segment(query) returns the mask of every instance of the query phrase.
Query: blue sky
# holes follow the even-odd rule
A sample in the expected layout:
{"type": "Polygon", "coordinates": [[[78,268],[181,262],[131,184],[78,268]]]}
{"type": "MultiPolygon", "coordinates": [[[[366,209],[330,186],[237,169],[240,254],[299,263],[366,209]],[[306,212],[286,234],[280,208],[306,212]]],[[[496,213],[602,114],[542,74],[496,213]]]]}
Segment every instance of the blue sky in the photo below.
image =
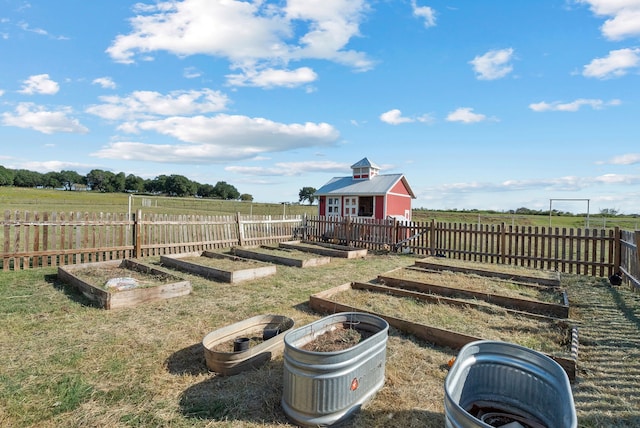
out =
{"type": "MultiPolygon", "coordinates": [[[[140,1],[0,0],[0,166],[41,172],[71,170],[84,174],[95,168],[150,178],[178,173],[202,184],[225,181],[260,202],[297,201],[302,186],[320,187],[332,177],[350,175],[350,165],[365,157],[382,167],[382,173],[404,173],[417,198],[413,207],[433,209],[548,209],[550,199],[589,199],[591,213],[610,208],[623,213],[640,213],[640,0],[447,0],[318,0],[244,1],[224,0],[140,1]]],[[[584,213],[585,202],[554,202],[555,209],[584,213]]]]}

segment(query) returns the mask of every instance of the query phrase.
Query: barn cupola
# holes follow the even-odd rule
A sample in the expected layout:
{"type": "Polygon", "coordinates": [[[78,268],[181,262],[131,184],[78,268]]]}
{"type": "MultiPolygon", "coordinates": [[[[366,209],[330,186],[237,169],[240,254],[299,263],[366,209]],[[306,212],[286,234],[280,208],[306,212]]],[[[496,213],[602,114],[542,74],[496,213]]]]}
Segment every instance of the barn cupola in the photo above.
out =
{"type": "Polygon", "coordinates": [[[370,162],[366,157],[351,166],[352,170],[352,176],[354,180],[367,180],[372,178],[379,174],[380,169],[375,163],[370,162]]]}

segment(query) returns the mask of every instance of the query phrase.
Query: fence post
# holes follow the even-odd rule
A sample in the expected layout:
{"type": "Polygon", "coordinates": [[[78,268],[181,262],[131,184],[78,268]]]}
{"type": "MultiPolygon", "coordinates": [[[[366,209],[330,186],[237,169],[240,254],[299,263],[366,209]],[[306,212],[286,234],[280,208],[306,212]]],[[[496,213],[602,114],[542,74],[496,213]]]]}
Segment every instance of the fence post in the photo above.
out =
{"type": "Polygon", "coordinates": [[[244,246],[245,239],[244,234],[244,229],[241,224],[240,212],[236,212],[236,224],[238,236],[239,244],[240,247],[244,246]]]}
{"type": "Polygon", "coordinates": [[[430,236],[429,241],[430,249],[430,255],[435,257],[436,253],[436,224],[435,219],[431,219],[430,230],[430,236]]]}
{"type": "Polygon", "coordinates": [[[506,227],[504,222],[500,224],[500,263],[505,264],[506,262],[506,227]]]}
{"type": "Polygon", "coordinates": [[[134,249],[133,254],[134,252],[134,258],[142,258],[141,237],[141,224],[142,210],[138,209],[135,214],[133,232],[134,233],[133,240],[134,249]]]}
{"type": "MultiPolygon", "coordinates": [[[[609,272],[608,276],[612,275],[612,273],[619,272],[622,260],[621,259],[622,248],[621,247],[621,233],[620,229],[617,225],[614,230],[614,249],[613,272],[609,272]]],[[[638,239],[636,234],[636,241],[638,239]]]]}

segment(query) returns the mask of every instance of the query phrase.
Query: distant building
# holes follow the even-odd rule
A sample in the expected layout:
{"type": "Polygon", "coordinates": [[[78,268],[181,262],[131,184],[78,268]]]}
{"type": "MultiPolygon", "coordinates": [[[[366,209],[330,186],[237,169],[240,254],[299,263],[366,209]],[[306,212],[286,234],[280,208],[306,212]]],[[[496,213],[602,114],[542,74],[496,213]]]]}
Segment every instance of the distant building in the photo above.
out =
{"type": "Polygon", "coordinates": [[[352,172],[350,176],[333,178],[315,192],[314,196],[319,199],[319,216],[357,217],[378,219],[395,218],[399,220],[411,221],[411,201],[416,197],[403,174],[380,174],[380,168],[366,157],[351,166],[352,172]]]}

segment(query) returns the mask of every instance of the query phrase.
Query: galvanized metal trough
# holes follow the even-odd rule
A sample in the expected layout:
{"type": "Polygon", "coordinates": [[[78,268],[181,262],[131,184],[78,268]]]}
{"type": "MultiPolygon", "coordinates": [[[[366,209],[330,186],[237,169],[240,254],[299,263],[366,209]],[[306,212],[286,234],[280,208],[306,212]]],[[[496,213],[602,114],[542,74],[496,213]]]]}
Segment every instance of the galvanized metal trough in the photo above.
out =
{"type": "Polygon", "coordinates": [[[291,331],[285,335],[283,393],[281,404],[288,418],[293,422],[302,426],[327,426],[343,422],[351,416],[384,385],[385,375],[386,348],[389,324],[383,319],[374,315],[356,312],[345,312],[331,315],[307,325],[291,331]],[[301,349],[321,335],[338,328],[352,328],[362,332],[364,340],[346,349],[328,352],[320,352],[301,349]]]}
{"type": "Polygon", "coordinates": [[[445,380],[445,427],[450,428],[488,428],[500,426],[535,428],[577,428],[577,418],[570,383],[567,375],[560,365],[545,355],[522,346],[506,342],[481,340],[467,344],[462,348],[445,380]]]}

